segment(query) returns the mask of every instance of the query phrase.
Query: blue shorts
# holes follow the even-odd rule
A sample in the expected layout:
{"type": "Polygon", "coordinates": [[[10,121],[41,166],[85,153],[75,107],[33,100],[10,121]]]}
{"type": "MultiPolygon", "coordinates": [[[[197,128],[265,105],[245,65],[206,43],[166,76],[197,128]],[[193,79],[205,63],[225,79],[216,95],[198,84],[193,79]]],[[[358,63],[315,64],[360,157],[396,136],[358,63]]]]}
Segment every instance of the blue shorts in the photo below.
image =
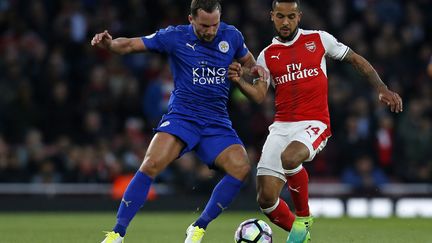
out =
{"type": "Polygon", "coordinates": [[[234,129],[229,124],[208,124],[200,120],[184,119],[178,117],[178,115],[172,116],[168,114],[163,116],[156,129],[153,130],[156,132],[165,132],[175,136],[182,140],[185,144],[185,148],[181,152],[179,156],[180,157],[184,154],[190,151],[195,151],[198,157],[206,164],[210,167],[214,167],[214,161],[219,154],[228,147],[234,144],[239,144],[244,146],[234,129]]]}

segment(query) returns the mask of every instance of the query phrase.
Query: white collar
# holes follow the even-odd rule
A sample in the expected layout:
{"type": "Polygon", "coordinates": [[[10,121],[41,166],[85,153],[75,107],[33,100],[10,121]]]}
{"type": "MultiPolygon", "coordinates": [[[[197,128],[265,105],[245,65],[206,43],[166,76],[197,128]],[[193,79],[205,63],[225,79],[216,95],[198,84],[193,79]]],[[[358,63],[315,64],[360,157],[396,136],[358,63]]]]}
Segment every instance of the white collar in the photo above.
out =
{"type": "Polygon", "coordinates": [[[278,37],[274,37],[272,41],[273,44],[280,44],[288,46],[292,45],[296,40],[297,42],[297,40],[303,32],[303,30],[299,28],[296,34],[292,40],[291,41],[283,42],[280,41],[276,38],[278,37]]]}

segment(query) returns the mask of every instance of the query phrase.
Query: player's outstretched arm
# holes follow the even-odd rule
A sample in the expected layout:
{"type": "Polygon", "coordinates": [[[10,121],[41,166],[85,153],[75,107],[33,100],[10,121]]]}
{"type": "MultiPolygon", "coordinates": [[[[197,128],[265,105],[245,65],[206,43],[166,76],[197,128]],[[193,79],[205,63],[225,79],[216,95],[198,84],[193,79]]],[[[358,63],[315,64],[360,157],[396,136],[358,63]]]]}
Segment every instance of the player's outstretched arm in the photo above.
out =
{"type": "Polygon", "coordinates": [[[126,38],[122,37],[113,39],[106,29],[104,32],[98,33],[94,36],[91,42],[91,46],[96,46],[100,48],[106,49],[117,54],[125,54],[137,52],[142,52],[147,50],[143,42],[140,37],[130,38],[126,38]]]}
{"type": "Polygon", "coordinates": [[[249,82],[244,79],[244,72],[243,68],[241,64],[237,62],[233,62],[229,67],[228,74],[228,78],[234,83],[238,86],[242,93],[246,95],[250,99],[257,103],[261,103],[265,98],[267,91],[268,87],[267,83],[265,79],[268,75],[266,75],[266,71],[260,66],[256,65],[249,69],[251,73],[255,73],[256,77],[252,83],[249,82]]]}
{"type": "Polygon", "coordinates": [[[390,90],[388,88],[382,81],[377,72],[367,60],[350,49],[343,60],[347,62],[354,66],[354,68],[366,78],[377,91],[379,100],[383,103],[390,107],[390,111],[398,113],[403,111],[403,105],[401,97],[397,93],[390,90]]]}

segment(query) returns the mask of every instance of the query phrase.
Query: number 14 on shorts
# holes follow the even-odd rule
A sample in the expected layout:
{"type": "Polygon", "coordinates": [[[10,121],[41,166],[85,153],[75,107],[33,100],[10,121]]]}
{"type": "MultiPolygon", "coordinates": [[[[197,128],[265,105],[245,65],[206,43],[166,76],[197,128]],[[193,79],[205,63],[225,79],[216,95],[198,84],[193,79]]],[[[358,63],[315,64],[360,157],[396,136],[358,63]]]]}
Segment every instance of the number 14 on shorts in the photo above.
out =
{"type": "Polygon", "coordinates": [[[315,136],[319,135],[320,129],[319,127],[315,127],[311,125],[309,125],[306,129],[305,127],[306,134],[307,132],[311,139],[314,135],[315,136]]]}

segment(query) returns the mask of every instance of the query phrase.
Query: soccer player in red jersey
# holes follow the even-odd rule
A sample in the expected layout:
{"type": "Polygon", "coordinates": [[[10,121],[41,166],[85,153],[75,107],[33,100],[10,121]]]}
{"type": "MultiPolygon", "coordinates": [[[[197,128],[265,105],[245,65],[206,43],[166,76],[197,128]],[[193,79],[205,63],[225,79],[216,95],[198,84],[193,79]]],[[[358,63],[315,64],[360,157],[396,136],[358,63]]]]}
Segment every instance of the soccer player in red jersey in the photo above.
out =
{"type": "Polygon", "coordinates": [[[308,199],[308,173],[302,165],[303,162],[311,161],[318,152],[322,150],[331,134],[328,104],[328,81],[326,71],[326,57],[346,62],[352,65],[377,91],[379,100],[389,107],[392,112],[398,113],[402,111],[402,99],[398,94],[388,89],[369,62],[345,45],[339,42],[329,33],[322,31],[312,31],[300,29],[298,25],[302,16],[298,0],[273,0],[271,16],[277,35],[272,41],[260,54],[256,63],[264,68],[258,72],[269,72],[271,79],[259,79],[252,85],[242,79],[244,69],[237,62],[230,65],[229,76],[248,97],[258,102],[263,101],[272,79],[275,90],[275,104],[276,112],[273,123],[269,128],[270,132],[264,145],[257,170],[257,200],[264,214],[274,223],[289,232],[287,242],[308,242],[310,238],[309,228],[313,221],[309,210],[308,199]],[[295,216],[290,210],[286,203],[280,196],[281,190],[286,182],[295,208],[295,216]]]}

